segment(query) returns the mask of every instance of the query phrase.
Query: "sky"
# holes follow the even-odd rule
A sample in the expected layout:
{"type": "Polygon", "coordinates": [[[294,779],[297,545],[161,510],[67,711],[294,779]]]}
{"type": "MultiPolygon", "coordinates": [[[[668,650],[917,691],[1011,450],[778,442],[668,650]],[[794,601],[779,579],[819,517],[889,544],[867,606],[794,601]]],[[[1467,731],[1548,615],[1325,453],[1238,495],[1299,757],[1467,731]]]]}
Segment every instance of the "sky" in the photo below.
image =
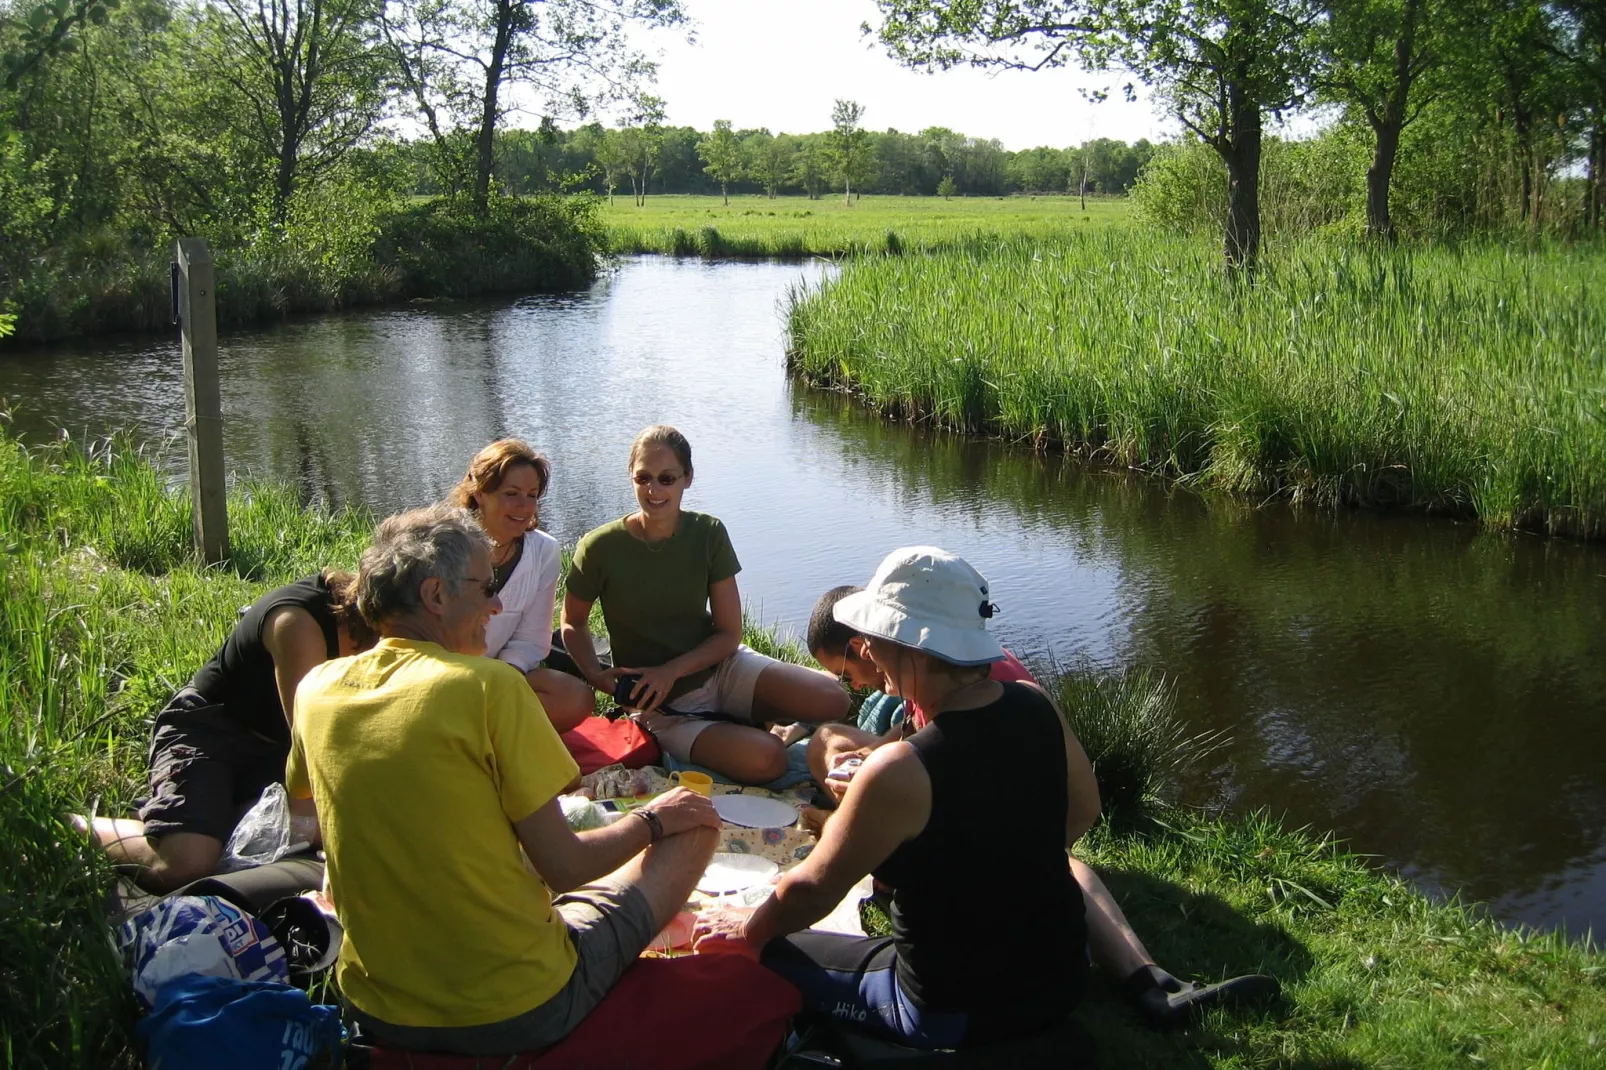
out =
{"type": "Polygon", "coordinates": [[[845,97],[866,107],[863,123],[869,129],[915,132],[930,126],[944,126],[974,137],[996,138],[1010,151],[1042,145],[1064,147],[1102,136],[1129,141],[1173,135],[1177,128],[1144,98],[1132,104],[1121,99],[1119,74],[1092,74],[1070,69],[990,72],[964,68],[928,74],[901,68],[873,38],[861,34],[861,23],[877,21],[875,0],[682,0],[694,24],[695,43],[688,44],[683,33],[657,32],[639,41],[650,52],[659,51],[658,94],[666,100],[668,123],[708,130],[716,119],[729,119],[737,129],[766,127],[774,133],[828,130],[834,100],[845,97]],[[1111,88],[1111,99],[1095,104],[1084,100],[1079,89],[1111,88]]]}

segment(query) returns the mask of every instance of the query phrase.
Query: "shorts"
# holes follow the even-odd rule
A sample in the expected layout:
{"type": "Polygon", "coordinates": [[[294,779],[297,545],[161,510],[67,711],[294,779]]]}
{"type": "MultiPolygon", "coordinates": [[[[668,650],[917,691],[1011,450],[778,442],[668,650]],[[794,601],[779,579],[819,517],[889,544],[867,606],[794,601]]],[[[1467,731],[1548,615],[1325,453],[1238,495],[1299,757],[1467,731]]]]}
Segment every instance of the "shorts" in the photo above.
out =
{"type": "Polygon", "coordinates": [[[992,994],[987,1006],[961,1011],[926,1007],[910,996],[897,977],[897,950],[892,937],[858,937],[835,933],[804,931],[770,941],[763,950],[761,963],[800,989],[805,1009],[865,1032],[887,1038],[905,1046],[928,1049],[956,1048],[1002,1042],[1044,1031],[1066,1020],[1080,1000],[1081,983],[1077,980],[1066,990],[1050,992],[1067,975],[1086,978],[1086,963],[1069,965],[1047,985],[1003,971],[986,979],[992,994]],[[996,1003],[998,994],[1008,995],[1004,1003],[996,1003]]]}
{"type": "Polygon", "coordinates": [[[759,676],[766,668],[779,663],[743,644],[731,655],[716,665],[713,674],[701,686],[672,700],[673,711],[631,714],[637,724],[654,736],[663,751],[680,762],[689,763],[692,746],[702,731],[722,720],[751,726],[754,693],[759,676]],[[717,719],[697,714],[720,714],[717,719]]]}
{"type": "Polygon", "coordinates": [[[390,1025],[348,1004],[348,1009],[371,1041],[387,1046],[418,1051],[441,1052],[475,1056],[495,1056],[544,1050],[563,1040],[596,1007],[659,932],[645,894],[634,886],[601,881],[554,898],[553,905],[568,927],[577,956],[574,970],[565,986],[544,1003],[523,1014],[497,1022],[476,1026],[442,1027],[390,1025]]]}
{"type": "Polygon", "coordinates": [[[857,937],[834,933],[806,931],[771,941],[764,949],[761,962],[800,989],[805,1008],[856,1028],[907,1046],[929,1049],[956,1048],[964,1042],[971,1016],[961,1012],[935,1011],[921,1007],[907,995],[898,981],[896,949],[892,937],[857,937]]]}
{"type": "Polygon", "coordinates": [[[159,837],[177,832],[196,833],[226,843],[239,819],[257,802],[266,786],[284,781],[289,741],[271,741],[233,722],[222,705],[211,703],[195,689],[183,688],[155,718],[149,753],[149,795],[137,808],[148,836],[159,837]]]}

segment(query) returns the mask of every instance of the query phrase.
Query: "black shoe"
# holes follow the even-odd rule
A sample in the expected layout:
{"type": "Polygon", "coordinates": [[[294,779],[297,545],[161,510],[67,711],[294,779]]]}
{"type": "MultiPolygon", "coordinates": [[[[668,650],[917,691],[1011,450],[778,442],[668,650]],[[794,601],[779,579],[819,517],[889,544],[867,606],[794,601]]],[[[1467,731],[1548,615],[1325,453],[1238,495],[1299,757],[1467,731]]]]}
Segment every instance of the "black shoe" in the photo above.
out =
{"type": "Polygon", "coordinates": [[[1243,975],[1211,984],[1200,985],[1178,979],[1158,967],[1150,966],[1135,972],[1126,982],[1129,992],[1151,1024],[1163,1027],[1183,1026],[1205,1009],[1216,1006],[1238,1006],[1272,1001],[1280,994],[1280,984],[1273,976],[1258,974],[1243,975]]]}

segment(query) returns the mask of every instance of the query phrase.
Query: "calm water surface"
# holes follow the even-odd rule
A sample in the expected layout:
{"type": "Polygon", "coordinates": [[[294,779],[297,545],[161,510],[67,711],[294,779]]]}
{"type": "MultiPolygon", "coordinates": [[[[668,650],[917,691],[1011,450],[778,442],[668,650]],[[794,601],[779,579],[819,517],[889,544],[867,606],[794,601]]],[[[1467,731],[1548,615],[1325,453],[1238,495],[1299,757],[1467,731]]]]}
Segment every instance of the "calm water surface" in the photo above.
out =
{"type": "MultiPolygon", "coordinates": [[[[227,335],[222,354],[227,460],[232,471],[297,481],[310,497],[389,510],[431,501],[451,486],[476,448],[505,433],[530,438],[555,462],[543,524],[564,543],[633,507],[624,461],[635,431],[652,422],[675,422],[693,441],[697,473],[687,504],[725,519],[744,565],[740,589],[753,612],[800,631],[815,598],[831,585],[865,581],[887,549],[921,541],[960,551],[989,577],[1003,612],[993,626],[1027,660],[1153,667],[1170,676],[1194,728],[1227,730],[1233,741],[1187,788],[1194,801],[1270,808],[1382,857],[1435,893],[1463,891],[1512,921],[1606,932],[1606,552],[1599,547],[1495,535],[1417,517],[1305,514],[1206,500],[1007,447],[884,424],[833,398],[796,389],[783,374],[781,304],[788,286],[820,276],[818,266],[631,261],[584,294],[422,310],[361,313],[227,335]]],[[[21,404],[17,424],[30,437],[129,428],[172,448],[184,417],[177,346],[141,340],[0,355],[0,396],[21,404]]]]}

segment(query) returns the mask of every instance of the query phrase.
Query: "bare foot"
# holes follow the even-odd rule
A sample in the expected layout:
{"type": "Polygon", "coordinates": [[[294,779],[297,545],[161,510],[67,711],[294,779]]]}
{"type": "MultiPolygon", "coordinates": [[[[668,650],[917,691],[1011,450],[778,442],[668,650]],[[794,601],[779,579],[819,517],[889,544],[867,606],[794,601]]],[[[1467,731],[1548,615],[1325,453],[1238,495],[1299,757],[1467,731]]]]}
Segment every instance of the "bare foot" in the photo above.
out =
{"type": "Polygon", "coordinates": [[[783,744],[788,746],[797,741],[809,736],[809,726],[799,723],[794,723],[786,725],[776,724],[769,728],[770,733],[780,739],[783,744]]]}

